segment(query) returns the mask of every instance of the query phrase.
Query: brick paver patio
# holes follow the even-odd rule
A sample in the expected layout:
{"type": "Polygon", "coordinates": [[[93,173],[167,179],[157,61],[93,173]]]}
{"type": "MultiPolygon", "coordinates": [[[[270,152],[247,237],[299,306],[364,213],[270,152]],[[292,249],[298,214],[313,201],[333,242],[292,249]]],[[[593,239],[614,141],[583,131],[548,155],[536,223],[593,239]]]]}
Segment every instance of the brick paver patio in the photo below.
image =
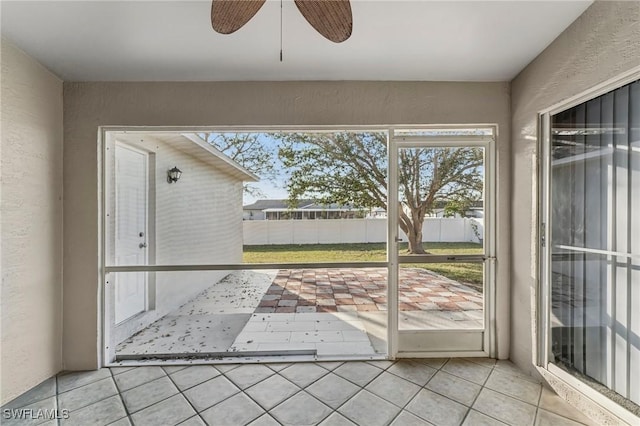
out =
{"type": "MultiPolygon", "coordinates": [[[[257,313],[289,313],[387,311],[387,268],[346,268],[344,269],[306,269],[280,270],[255,311],[257,313]]],[[[458,311],[481,310],[483,302],[482,293],[470,287],[421,268],[402,268],[400,272],[399,295],[399,311],[458,311]]]]}

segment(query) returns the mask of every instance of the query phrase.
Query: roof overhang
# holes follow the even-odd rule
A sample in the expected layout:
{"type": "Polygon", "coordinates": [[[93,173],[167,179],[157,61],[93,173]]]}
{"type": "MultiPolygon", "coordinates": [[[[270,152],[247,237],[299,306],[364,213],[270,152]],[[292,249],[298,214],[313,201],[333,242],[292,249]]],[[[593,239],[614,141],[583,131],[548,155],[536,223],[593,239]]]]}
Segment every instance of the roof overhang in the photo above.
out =
{"type": "Polygon", "coordinates": [[[260,180],[260,177],[246,169],[194,133],[162,132],[118,132],[115,139],[139,146],[144,146],[145,141],[153,140],[164,143],[184,153],[200,159],[227,174],[243,182],[256,182],[260,180]]]}

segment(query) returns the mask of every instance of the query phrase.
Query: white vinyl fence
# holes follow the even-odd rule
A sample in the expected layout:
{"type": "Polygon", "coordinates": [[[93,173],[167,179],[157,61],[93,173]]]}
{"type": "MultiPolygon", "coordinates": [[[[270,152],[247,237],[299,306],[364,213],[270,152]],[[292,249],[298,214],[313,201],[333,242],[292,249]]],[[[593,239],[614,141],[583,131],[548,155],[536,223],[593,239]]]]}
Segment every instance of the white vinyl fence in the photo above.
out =
{"type": "MultiPolygon", "coordinates": [[[[332,219],[328,220],[243,220],[243,245],[306,244],[368,243],[381,242],[386,242],[387,230],[387,219],[332,219]]],[[[483,220],[474,218],[426,218],[423,225],[423,242],[479,242],[472,224],[475,224],[479,236],[483,236],[483,220]]],[[[399,234],[406,241],[406,235],[400,230],[399,234]]]]}

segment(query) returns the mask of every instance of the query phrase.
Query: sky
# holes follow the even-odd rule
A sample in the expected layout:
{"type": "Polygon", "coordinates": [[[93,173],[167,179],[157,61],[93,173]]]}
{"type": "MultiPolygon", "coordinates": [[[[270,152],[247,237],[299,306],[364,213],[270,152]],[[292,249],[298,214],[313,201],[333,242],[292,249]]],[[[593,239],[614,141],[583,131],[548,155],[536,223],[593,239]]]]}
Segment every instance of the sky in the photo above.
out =
{"type": "Polygon", "coordinates": [[[243,205],[253,204],[258,199],[288,199],[288,193],[284,185],[277,187],[271,182],[267,181],[262,181],[264,182],[253,183],[252,186],[262,191],[264,196],[255,197],[245,192],[243,195],[243,205]]]}
{"type": "MultiPolygon", "coordinates": [[[[288,192],[286,188],[286,182],[287,176],[279,159],[274,154],[274,159],[276,163],[276,171],[278,171],[274,181],[263,179],[256,183],[252,183],[251,186],[261,191],[263,193],[256,196],[246,192],[243,193],[243,205],[251,204],[260,199],[288,199],[288,192]]],[[[260,134],[259,137],[260,142],[266,147],[277,153],[277,150],[279,142],[268,134],[260,134]]]]}
{"type": "MultiPolygon", "coordinates": [[[[278,158],[277,152],[280,141],[268,134],[264,133],[258,133],[258,139],[265,148],[273,152],[273,161],[275,161],[276,176],[274,180],[264,179],[258,182],[249,184],[251,187],[260,190],[259,194],[252,194],[245,191],[243,194],[243,205],[251,204],[260,199],[288,199],[288,193],[286,186],[288,176],[284,167],[278,158]]],[[[439,134],[438,131],[423,130],[425,131],[417,131],[418,134],[429,134],[434,133],[439,134]]],[[[459,130],[458,128],[457,132],[466,133],[466,132],[477,133],[478,129],[466,130],[459,130]]],[[[230,136],[234,133],[227,133],[226,136],[230,136]]],[[[451,132],[446,132],[443,134],[448,134],[451,132]]],[[[482,166],[479,170],[483,171],[482,166]]]]}
{"type": "MultiPolygon", "coordinates": [[[[277,156],[277,150],[279,141],[267,134],[263,133],[257,133],[259,141],[265,148],[274,152],[274,160],[276,163],[276,168],[277,174],[274,181],[265,179],[261,176],[261,181],[248,184],[252,188],[258,189],[261,193],[259,194],[252,194],[245,191],[243,194],[243,205],[251,204],[260,199],[288,199],[288,192],[286,189],[286,181],[287,177],[283,167],[277,156]]],[[[227,137],[233,135],[233,133],[226,133],[227,137]]],[[[209,136],[214,137],[215,133],[209,136]]]]}

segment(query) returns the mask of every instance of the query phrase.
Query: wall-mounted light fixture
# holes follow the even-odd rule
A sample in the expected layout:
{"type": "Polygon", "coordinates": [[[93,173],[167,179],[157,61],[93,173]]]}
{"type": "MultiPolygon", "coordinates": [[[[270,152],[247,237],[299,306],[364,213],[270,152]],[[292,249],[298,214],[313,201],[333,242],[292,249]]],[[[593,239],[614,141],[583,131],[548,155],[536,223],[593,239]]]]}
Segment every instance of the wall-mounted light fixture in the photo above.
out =
{"type": "Polygon", "coordinates": [[[182,171],[175,166],[172,169],[168,170],[167,175],[167,182],[170,184],[176,182],[180,179],[182,172],[182,171]]]}

